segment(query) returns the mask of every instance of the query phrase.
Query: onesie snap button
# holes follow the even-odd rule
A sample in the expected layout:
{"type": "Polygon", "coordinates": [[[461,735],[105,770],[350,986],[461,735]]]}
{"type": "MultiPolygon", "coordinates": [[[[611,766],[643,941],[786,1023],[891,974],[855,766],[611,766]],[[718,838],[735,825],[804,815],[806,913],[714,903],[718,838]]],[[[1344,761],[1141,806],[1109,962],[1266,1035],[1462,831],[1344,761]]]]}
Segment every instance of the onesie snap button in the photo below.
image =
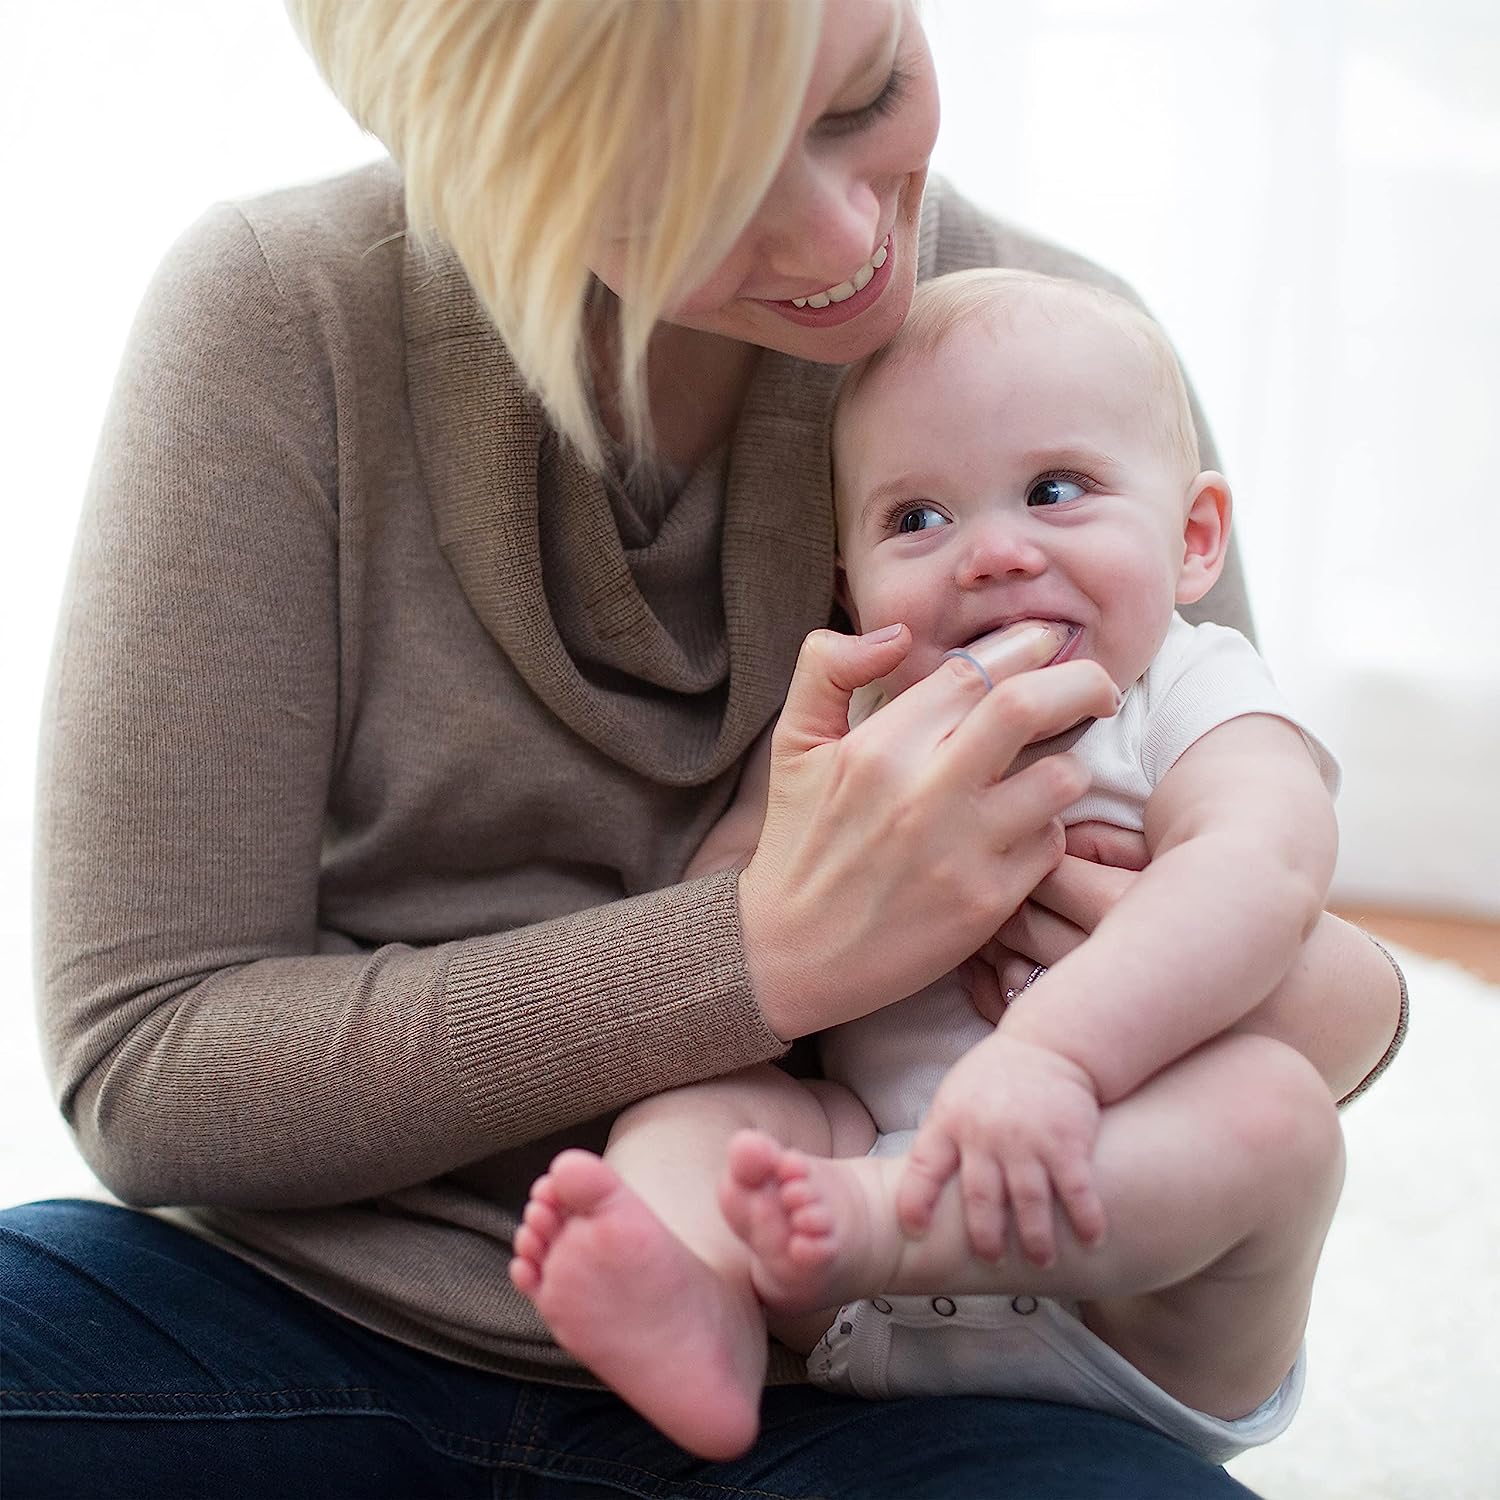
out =
{"type": "Polygon", "coordinates": [[[950,1299],[946,1297],[938,1297],[933,1299],[931,1305],[934,1311],[943,1317],[952,1317],[956,1312],[956,1304],[950,1299]]]}
{"type": "Polygon", "coordinates": [[[1025,1295],[1013,1298],[1011,1304],[1013,1311],[1021,1316],[1028,1316],[1036,1312],[1039,1305],[1038,1299],[1030,1295],[1025,1295]]]}
{"type": "Polygon", "coordinates": [[[879,1297],[872,1299],[872,1305],[876,1311],[882,1314],[888,1314],[892,1312],[892,1304],[884,1299],[879,1297]]]}

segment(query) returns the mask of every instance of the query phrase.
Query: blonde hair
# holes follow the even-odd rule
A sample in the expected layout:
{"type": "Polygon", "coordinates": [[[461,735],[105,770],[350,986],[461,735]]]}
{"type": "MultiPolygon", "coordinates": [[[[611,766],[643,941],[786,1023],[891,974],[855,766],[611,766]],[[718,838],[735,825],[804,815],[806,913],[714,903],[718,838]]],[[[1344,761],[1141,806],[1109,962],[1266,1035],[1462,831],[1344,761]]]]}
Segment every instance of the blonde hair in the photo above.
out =
{"type": "Polygon", "coordinates": [[[1059,318],[1076,316],[1082,308],[1103,315],[1133,342],[1144,357],[1161,400],[1154,405],[1160,421],[1157,438],[1182,464],[1187,474],[1196,474],[1201,466],[1197,432],[1186,384],[1176,354],[1162,329],[1143,309],[1116,293],[1090,283],[1012,268],[979,268],[951,273],[918,285],[907,320],[892,340],[849,370],[840,390],[838,411],[856,398],[860,387],[881,368],[907,358],[932,359],[949,337],[962,326],[1015,315],[1023,308],[1041,308],[1059,318]]]}
{"type": "Polygon", "coordinates": [[[822,21],[822,0],[288,0],[289,12],[328,84],[360,125],[382,141],[404,171],[409,232],[420,242],[435,236],[452,247],[520,369],[560,431],[594,467],[603,467],[603,444],[591,392],[588,337],[598,288],[587,265],[610,221],[638,194],[649,203],[627,241],[622,297],[598,302],[612,311],[607,346],[618,367],[618,403],[628,448],[644,455],[651,441],[644,363],[651,330],[673,299],[727,254],[767,191],[791,138],[812,69],[822,21]]]}

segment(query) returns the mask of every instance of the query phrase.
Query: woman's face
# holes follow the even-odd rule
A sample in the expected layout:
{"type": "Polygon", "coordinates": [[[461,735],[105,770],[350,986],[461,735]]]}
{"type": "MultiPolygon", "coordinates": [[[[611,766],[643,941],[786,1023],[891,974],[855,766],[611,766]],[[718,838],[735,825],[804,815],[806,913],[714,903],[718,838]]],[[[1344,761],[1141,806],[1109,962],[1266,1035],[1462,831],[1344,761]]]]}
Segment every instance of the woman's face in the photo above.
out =
{"type": "MultiPolygon", "coordinates": [[[[672,323],[824,363],[845,363],[864,357],[888,341],[904,321],[914,289],[921,201],[939,117],[936,83],[930,54],[911,0],[826,0],[822,30],[811,78],[793,140],[757,213],[718,266],[663,316],[672,323]]],[[[615,258],[606,248],[592,269],[608,285],[614,286],[615,258]]]]}

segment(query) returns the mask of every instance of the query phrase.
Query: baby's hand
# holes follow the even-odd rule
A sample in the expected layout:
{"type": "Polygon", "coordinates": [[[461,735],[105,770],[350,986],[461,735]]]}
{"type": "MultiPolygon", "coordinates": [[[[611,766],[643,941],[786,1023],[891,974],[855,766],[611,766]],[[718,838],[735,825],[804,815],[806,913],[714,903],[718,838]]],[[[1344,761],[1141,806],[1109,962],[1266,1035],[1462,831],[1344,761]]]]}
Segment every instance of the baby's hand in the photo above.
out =
{"type": "Polygon", "coordinates": [[[1030,1261],[1048,1267],[1057,1255],[1052,1200],[1056,1194],[1081,1244],[1100,1244],[1106,1228],[1104,1209],[1094,1183],[1092,1156],[1099,1120],[1099,1105],[1092,1082],[1082,1068],[1047,1048],[1008,1037],[1002,1029],[973,1048],[946,1075],[919,1130],[897,1189],[896,1208],[903,1230],[914,1237],[925,1232],[943,1186],[958,1173],[965,1224],[975,1254],[996,1261],[1005,1255],[1008,1208],[1020,1246],[1030,1261]]]}

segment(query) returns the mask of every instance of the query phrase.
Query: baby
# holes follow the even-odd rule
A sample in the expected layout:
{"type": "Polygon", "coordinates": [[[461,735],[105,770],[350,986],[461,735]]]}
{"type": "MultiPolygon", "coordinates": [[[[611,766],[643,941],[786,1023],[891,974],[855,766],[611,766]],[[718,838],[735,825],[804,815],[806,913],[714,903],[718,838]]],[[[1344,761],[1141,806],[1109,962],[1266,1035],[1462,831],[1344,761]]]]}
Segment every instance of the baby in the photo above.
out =
{"type": "MultiPolygon", "coordinates": [[[[559,1342],[678,1443],[711,1458],[743,1452],[756,1432],[768,1326],[828,1388],[874,1397],[956,1392],[1030,1395],[1098,1407],[1153,1425],[1218,1461],[1283,1429],[1295,1409],[1312,1279],[1342,1178],[1342,1146],[1331,1099],[1312,1067],[1280,1042],[1234,1029],[1282,981],[1322,908],[1336,850],[1332,760],[1296,722],[1243,637],[1214,625],[1190,627],[1174,611],[1210,589],[1226,558],[1231,496],[1222,475],[1200,470],[1192,416],[1175,358],[1156,325],[1127,302],[1090,287],[1022,272],[965,271],[921,287],[902,333],[846,379],[833,426],[841,599],[859,631],[906,625],[913,646],[893,674],[854,696],[850,732],[957,649],[988,662],[996,641],[1038,665],[1087,656],[1104,667],[1123,695],[1118,713],[1023,753],[1021,764],[1066,749],[1088,769],[1091,784],[1066,821],[1101,820],[1143,833],[1151,861],[1081,945],[1013,991],[998,1027],[981,1020],[957,976],[820,1038],[825,1079],[803,1084],[768,1066],[645,1100],[618,1118],[603,1158],[566,1151],[534,1186],[510,1272],[559,1342]]],[[[747,860],[764,817],[766,746],[687,875],[747,860]]]]}

